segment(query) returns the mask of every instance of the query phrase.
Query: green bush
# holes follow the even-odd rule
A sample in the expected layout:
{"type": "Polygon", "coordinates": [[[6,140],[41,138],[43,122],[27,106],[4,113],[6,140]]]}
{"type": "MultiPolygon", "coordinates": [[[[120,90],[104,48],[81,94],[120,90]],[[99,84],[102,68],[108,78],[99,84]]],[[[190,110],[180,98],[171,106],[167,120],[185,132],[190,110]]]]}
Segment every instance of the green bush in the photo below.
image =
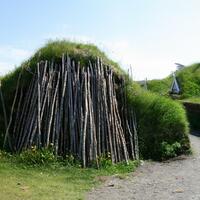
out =
{"type": "Polygon", "coordinates": [[[181,70],[177,72],[177,75],[181,90],[181,94],[182,98],[186,98],[196,96],[200,96],[200,64],[193,64],[193,65],[186,67],[181,70]]]}
{"type": "Polygon", "coordinates": [[[2,151],[0,148],[0,159],[8,159],[12,157],[13,156],[9,153],[5,151],[2,151]]]}
{"type": "MultiPolygon", "coordinates": [[[[197,103],[199,102],[200,94],[200,63],[198,63],[183,68],[180,70],[176,71],[177,80],[180,86],[181,92],[179,96],[178,97],[178,99],[182,99],[183,101],[187,101],[197,103]]],[[[167,95],[169,90],[172,83],[172,79],[171,77],[171,81],[169,77],[162,80],[153,80],[148,82],[149,87],[148,87],[150,91],[158,93],[167,95]]],[[[195,111],[187,110],[187,114],[191,129],[196,130],[200,130],[200,125],[199,120],[200,122],[200,116],[198,111],[195,111]]],[[[173,95],[172,98],[174,98],[175,97],[173,95]]],[[[178,96],[175,96],[176,99],[177,97],[178,96]]]]}
{"type": "Polygon", "coordinates": [[[187,152],[190,148],[190,144],[188,134],[189,130],[188,123],[185,111],[180,103],[174,101],[170,99],[147,92],[142,92],[135,96],[129,95],[129,99],[132,104],[136,109],[136,113],[138,124],[139,145],[140,149],[141,156],[146,159],[152,159],[159,160],[163,159],[162,146],[162,142],[167,142],[167,144],[171,145],[177,142],[180,143],[181,147],[179,153],[183,153],[187,152]]]}
{"type": "Polygon", "coordinates": [[[161,145],[161,157],[163,160],[169,158],[175,157],[181,153],[181,144],[178,142],[172,143],[174,144],[169,144],[166,142],[162,142],[161,145]]]}
{"type": "Polygon", "coordinates": [[[170,76],[162,80],[154,80],[148,81],[147,85],[148,89],[149,90],[153,92],[157,93],[164,96],[168,96],[171,86],[172,81],[172,77],[170,76]]]}
{"type": "Polygon", "coordinates": [[[105,155],[103,155],[98,158],[99,167],[101,168],[105,168],[111,166],[112,165],[111,156],[109,152],[105,155]]]}
{"type": "Polygon", "coordinates": [[[24,164],[27,165],[35,166],[40,165],[46,165],[54,163],[57,161],[57,157],[55,156],[53,152],[53,148],[46,148],[36,149],[36,148],[34,145],[31,149],[27,149],[27,150],[21,152],[18,157],[17,156],[19,162],[24,164]]]}
{"type": "Polygon", "coordinates": [[[58,160],[62,165],[67,166],[74,166],[81,167],[82,165],[81,166],[81,161],[75,156],[71,154],[67,154],[69,155],[65,155],[64,157],[58,157],[58,160]]]}

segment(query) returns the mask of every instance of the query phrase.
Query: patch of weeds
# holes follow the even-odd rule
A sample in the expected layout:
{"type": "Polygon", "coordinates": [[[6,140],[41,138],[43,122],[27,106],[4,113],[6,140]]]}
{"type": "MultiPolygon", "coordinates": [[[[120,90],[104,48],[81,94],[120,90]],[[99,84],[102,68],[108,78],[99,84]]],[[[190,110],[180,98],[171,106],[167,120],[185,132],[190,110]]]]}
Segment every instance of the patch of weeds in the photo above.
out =
{"type": "Polygon", "coordinates": [[[99,168],[106,168],[112,166],[111,153],[109,152],[106,154],[104,154],[99,157],[98,156],[98,160],[99,168]]]}
{"type": "Polygon", "coordinates": [[[52,164],[56,162],[57,160],[57,158],[54,153],[53,148],[53,147],[37,149],[36,146],[32,146],[31,148],[23,151],[18,155],[16,157],[18,162],[22,163],[29,166],[39,166],[43,165],[52,164]]]}
{"type": "Polygon", "coordinates": [[[64,166],[70,166],[68,167],[72,166],[76,167],[81,168],[82,165],[81,164],[80,160],[75,156],[71,154],[67,154],[69,155],[65,155],[64,157],[58,157],[58,162],[64,166]]]}
{"type": "Polygon", "coordinates": [[[12,155],[9,153],[5,151],[1,150],[0,151],[0,158],[1,160],[6,159],[7,160],[12,158],[12,155]]]}
{"type": "Polygon", "coordinates": [[[169,144],[166,142],[162,142],[161,146],[161,150],[162,160],[165,160],[166,159],[175,157],[181,153],[181,144],[178,142],[172,143],[174,144],[169,144]]]}

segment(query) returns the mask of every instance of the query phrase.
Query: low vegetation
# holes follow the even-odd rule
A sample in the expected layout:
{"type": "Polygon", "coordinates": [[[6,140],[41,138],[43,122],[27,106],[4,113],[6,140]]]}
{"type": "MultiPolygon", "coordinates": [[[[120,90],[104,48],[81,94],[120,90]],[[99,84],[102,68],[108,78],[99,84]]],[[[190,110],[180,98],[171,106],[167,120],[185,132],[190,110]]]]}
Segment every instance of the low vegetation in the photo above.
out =
{"type": "Polygon", "coordinates": [[[132,172],[139,165],[139,161],[130,161],[128,165],[121,163],[114,165],[109,164],[108,159],[104,159],[101,169],[90,168],[84,169],[74,162],[74,159],[71,158],[64,161],[52,159],[51,151],[38,151],[33,149],[18,155],[13,155],[0,151],[0,197],[4,200],[16,200],[20,199],[33,200],[37,200],[44,199],[42,200],[65,199],[71,200],[75,199],[78,200],[84,199],[85,193],[93,187],[96,186],[107,179],[106,176],[111,175],[115,175],[121,178],[125,178],[127,173],[132,172]],[[37,156],[34,155],[37,151],[37,156]]]}
{"type": "Polygon", "coordinates": [[[148,92],[142,92],[135,97],[129,98],[136,109],[136,113],[138,121],[138,126],[139,144],[141,156],[146,159],[150,159],[161,160],[165,159],[185,153],[190,150],[190,144],[188,136],[189,131],[187,118],[183,106],[179,103],[167,98],[148,92]],[[170,157],[168,151],[169,147],[173,149],[170,152],[170,157]],[[179,148],[172,148],[178,146],[173,144],[180,144],[179,148]]]}
{"type": "Polygon", "coordinates": [[[158,93],[160,95],[165,96],[169,96],[169,93],[172,82],[172,76],[170,76],[162,80],[155,80],[157,79],[149,81],[148,80],[147,86],[149,91],[150,90],[151,92],[158,93]]]}
{"type": "MultiPolygon", "coordinates": [[[[176,71],[176,75],[178,83],[180,86],[181,91],[180,96],[181,99],[192,98],[197,98],[197,100],[200,96],[200,64],[199,63],[188,66],[176,71]]],[[[170,76],[164,79],[158,80],[152,80],[148,82],[148,89],[153,92],[165,95],[168,95],[171,87],[172,81],[172,75],[170,75],[170,76]]]]}
{"type": "MultiPolygon", "coordinates": [[[[183,68],[177,71],[176,70],[176,75],[178,83],[180,87],[181,91],[180,95],[173,96],[173,98],[180,99],[180,102],[185,103],[185,102],[190,103],[199,104],[200,102],[200,64],[198,63],[183,68]]],[[[163,95],[164,96],[169,96],[169,92],[171,87],[172,81],[173,80],[171,74],[170,76],[164,79],[160,80],[152,80],[148,82],[148,89],[152,92],[163,95]]],[[[190,128],[196,130],[200,130],[199,119],[200,121],[200,116],[199,114],[200,110],[190,109],[188,110],[186,106],[187,114],[187,116],[190,123],[190,128]]]]}
{"type": "Polygon", "coordinates": [[[200,97],[191,97],[189,98],[183,99],[180,101],[184,102],[193,103],[197,104],[195,103],[199,104],[200,104],[200,97]]]}
{"type": "Polygon", "coordinates": [[[181,70],[177,72],[178,81],[180,85],[181,91],[181,95],[184,100],[184,98],[195,97],[200,97],[200,64],[193,64],[193,65],[186,67],[181,70]]]}

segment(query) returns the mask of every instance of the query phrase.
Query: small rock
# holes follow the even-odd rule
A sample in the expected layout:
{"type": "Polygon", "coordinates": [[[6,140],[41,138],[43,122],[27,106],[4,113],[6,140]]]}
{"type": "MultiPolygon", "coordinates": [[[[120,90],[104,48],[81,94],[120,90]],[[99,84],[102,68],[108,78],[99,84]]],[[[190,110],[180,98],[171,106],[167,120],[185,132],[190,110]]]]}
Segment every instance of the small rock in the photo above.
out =
{"type": "Polygon", "coordinates": [[[110,184],[106,187],[114,187],[114,184],[110,184]]]}
{"type": "Polygon", "coordinates": [[[183,193],[184,191],[184,190],[180,188],[178,190],[177,188],[174,192],[173,190],[173,193],[183,193]]]}

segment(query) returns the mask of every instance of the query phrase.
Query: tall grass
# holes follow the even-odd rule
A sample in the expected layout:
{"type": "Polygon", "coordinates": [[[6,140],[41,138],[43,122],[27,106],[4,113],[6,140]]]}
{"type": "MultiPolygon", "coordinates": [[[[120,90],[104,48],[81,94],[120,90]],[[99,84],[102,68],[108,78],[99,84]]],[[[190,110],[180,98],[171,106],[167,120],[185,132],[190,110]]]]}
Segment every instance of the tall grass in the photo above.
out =
{"type": "Polygon", "coordinates": [[[141,92],[139,95],[135,96],[130,95],[129,99],[130,99],[132,105],[136,108],[136,112],[138,121],[138,126],[139,144],[141,156],[147,159],[151,158],[152,159],[159,160],[163,159],[168,158],[168,155],[163,155],[163,143],[170,145],[177,143],[181,144],[178,150],[175,155],[181,154],[182,153],[186,153],[190,148],[190,144],[188,134],[189,132],[188,123],[185,111],[181,104],[170,99],[148,92],[141,92]]]}

